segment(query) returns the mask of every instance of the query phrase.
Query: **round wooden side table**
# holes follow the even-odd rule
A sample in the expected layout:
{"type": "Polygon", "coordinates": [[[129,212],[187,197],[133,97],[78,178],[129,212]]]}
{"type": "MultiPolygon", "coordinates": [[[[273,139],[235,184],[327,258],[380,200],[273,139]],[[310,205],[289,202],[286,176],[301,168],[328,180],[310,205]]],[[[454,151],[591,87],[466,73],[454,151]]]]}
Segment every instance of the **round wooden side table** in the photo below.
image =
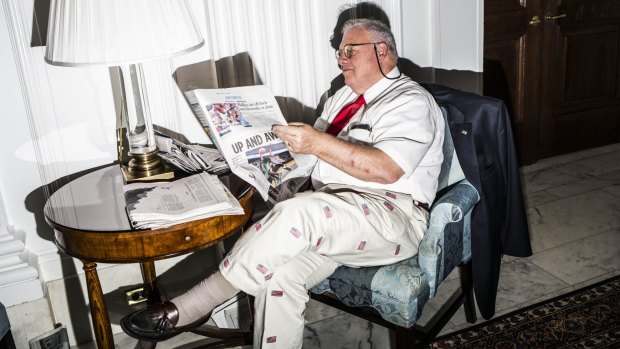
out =
{"type": "Polygon", "coordinates": [[[55,229],[55,240],[58,247],[69,255],[82,261],[86,279],[92,320],[98,349],[114,349],[114,343],[108,314],[97,270],[97,263],[140,263],[146,291],[149,300],[160,298],[155,283],[156,275],[154,261],[189,253],[209,247],[236,233],[251,218],[253,188],[234,175],[220,177],[239,201],[245,212],[245,215],[220,216],[183,223],[165,228],[149,230],[136,230],[131,227],[125,208],[125,203],[122,190],[123,180],[119,165],[110,165],[74,179],[63,186],[50,196],[44,208],[46,220],[55,229]]]}

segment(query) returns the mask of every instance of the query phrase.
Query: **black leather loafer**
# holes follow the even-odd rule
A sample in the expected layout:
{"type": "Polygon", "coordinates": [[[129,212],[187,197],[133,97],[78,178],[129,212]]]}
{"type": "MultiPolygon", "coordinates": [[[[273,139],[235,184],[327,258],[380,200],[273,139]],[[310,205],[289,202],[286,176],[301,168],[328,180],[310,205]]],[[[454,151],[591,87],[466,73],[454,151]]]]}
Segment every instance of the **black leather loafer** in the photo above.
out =
{"type": "Polygon", "coordinates": [[[208,320],[211,314],[210,313],[194,322],[183,326],[177,326],[179,315],[177,307],[171,302],[165,300],[165,302],[148,305],[147,307],[126,316],[121,320],[120,324],[124,332],[134,338],[141,340],[154,342],[163,341],[184,332],[190,331],[198,327],[208,320]]]}

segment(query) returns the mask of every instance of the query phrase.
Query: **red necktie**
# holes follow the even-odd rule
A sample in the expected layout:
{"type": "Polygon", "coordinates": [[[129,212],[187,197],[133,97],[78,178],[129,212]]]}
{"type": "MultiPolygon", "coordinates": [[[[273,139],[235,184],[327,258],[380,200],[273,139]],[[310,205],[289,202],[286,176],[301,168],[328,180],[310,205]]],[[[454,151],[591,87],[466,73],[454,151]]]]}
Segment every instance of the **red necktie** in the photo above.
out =
{"type": "Polygon", "coordinates": [[[357,112],[362,106],[366,104],[363,95],[360,95],[354,102],[345,106],[338,114],[329,126],[325,132],[333,135],[337,136],[340,132],[347,124],[349,121],[357,112]]]}

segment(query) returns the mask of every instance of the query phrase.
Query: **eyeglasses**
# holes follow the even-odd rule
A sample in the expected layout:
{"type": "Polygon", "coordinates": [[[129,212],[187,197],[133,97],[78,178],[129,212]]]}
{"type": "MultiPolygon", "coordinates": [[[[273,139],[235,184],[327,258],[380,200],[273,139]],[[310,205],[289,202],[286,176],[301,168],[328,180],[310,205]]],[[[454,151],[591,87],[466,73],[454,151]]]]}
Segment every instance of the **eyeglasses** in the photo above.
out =
{"type": "Polygon", "coordinates": [[[353,55],[355,51],[354,51],[353,47],[357,46],[370,45],[374,45],[379,44],[385,42],[370,42],[366,43],[362,43],[350,44],[345,45],[343,49],[334,50],[336,51],[335,52],[336,59],[339,59],[342,54],[348,59],[350,59],[353,55]]]}

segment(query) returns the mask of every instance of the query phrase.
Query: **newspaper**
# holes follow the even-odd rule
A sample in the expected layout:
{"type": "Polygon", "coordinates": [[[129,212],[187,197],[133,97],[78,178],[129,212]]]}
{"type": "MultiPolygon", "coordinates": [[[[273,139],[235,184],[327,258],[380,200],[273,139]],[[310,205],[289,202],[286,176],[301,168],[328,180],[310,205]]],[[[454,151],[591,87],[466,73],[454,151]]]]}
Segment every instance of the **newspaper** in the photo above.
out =
{"type": "Polygon", "coordinates": [[[158,148],[160,157],[168,163],[176,168],[188,173],[196,173],[205,171],[212,174],[221,174],[229,172],[229,167],[219,149],[209,148],[200,144],[187,144],[182,142],[177,139],[155,131],[155,138],[158,148]]]}
{"type": "Polygon", "coordinates": [[[36,337],[29,340],[29,345],[30,349],[68,349],[70,348],[67,330],[64,325],[60,325],[51,331],[36,337]]]}
{"type": "Polygon", "coordinates": [[[198,219],[208,218],[221,215],[231,215],[244,214],[244,210],[239,203],[217,176],[203,172],[170,182],[133,183],[122,186],[126,203],[126,207],[132,226],[137,229],[152,229],[166,227],[176,224],[198,219]]]}
{"type": "Polygon", "coordinates": [[[251,323],[252,317],[247,295],[240,293],[234,297],[223,303],[214,309],[211,318],[219,328],[225,328],[247,330],[251,329],[251,323]]]}
{"type": "Polygon", "coordinates": [[[273,124],[287,124],[269,87],[259,85],[221,89],[198,89],[186,92],[187,98],[194,113],[202,126],[224,156],[232,172],[256,188],[264,200],[273,203],[292,197],[306,182],[316,161],[316,156],[291,153],[271,129],[273,124]]]}

